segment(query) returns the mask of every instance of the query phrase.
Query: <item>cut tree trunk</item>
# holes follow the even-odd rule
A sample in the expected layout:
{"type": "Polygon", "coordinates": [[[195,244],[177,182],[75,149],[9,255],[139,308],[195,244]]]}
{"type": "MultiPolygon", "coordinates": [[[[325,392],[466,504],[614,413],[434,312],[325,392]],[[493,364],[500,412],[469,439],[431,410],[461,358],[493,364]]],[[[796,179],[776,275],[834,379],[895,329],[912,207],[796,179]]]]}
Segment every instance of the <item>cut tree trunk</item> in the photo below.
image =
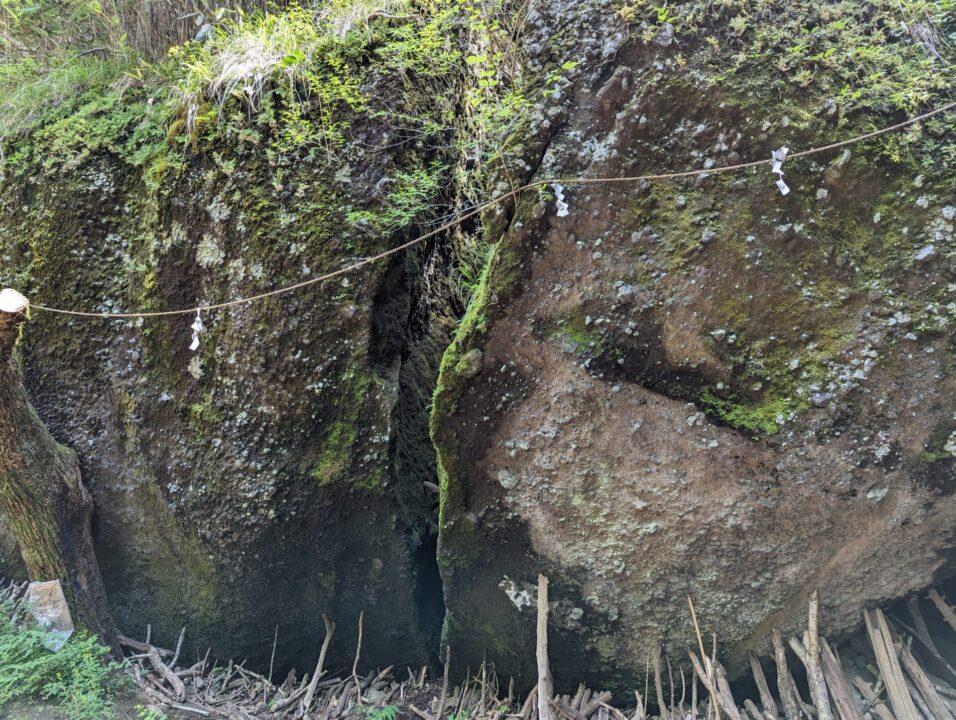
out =
{"type": "Polygon", "coordinates": [[[5,290],[0,295],[0,510],[6,515],[19,546],[31,580],[60,580],[76,622],[100,637],[101,641],[118,651],[117,631],[109,609],[106,593],[94,551],[91,535],[92,498],[82,483],[78,461],[72,450],[58,444],[38,417],[28,399],[15,358],[15,345],[29,303],[15,291],[5,290]]]}

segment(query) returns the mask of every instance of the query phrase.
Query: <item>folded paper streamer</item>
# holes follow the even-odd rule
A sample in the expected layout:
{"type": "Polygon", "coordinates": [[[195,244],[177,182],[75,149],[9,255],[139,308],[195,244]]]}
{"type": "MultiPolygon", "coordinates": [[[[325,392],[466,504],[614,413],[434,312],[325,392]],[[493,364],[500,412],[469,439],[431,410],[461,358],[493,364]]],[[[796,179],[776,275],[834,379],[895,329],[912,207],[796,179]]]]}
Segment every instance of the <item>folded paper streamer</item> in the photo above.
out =
{"type": "Polygon", "coordinates": [[[788,194],[790,190],[783,179],[782,165],[788,153],[788,146],[782,146],[781,148],[772,151],[772,158],[773,162],[772,169],[772,173],[778,174],[778,178],[775,183],[782,195],[788,194]]]}
{"type": "Polygon", "coordinates": [[[564,187],[559,183],[554,183],[552,187],[555,193],[556,200],[555,204],[558,217],[565,217],[569,215],[569,205],[565,202],[564,187]]]}
{"type": "Polygon", "coordinates": [[[67,603],[59,580],[43,582],[32,582],[28,587],[26,597],[27,607],[39,626],[47,632],[44,637],[43,642],[44,647],[53,652],[59,652],[73,634],[75,629],[69,607],[67,603]]]}
{"type": "Polygon", "coordinates": [[[193,331],[192,342],[189,349],[194,352],[197,351],[200,345],[200,333],[204,332],[205,328],[199,313],[199,310],[191,327],[193,331]]]}

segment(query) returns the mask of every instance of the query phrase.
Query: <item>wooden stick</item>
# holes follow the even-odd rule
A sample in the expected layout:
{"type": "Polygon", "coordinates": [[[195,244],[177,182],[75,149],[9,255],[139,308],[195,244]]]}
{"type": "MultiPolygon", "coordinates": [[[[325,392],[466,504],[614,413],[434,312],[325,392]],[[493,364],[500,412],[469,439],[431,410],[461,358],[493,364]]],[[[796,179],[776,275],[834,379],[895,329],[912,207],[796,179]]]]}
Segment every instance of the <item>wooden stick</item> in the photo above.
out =
{"type": "Polygon", "coordinates": [[[956,688],[951,687],[951,686],[934,682],[933,686],[940,695],[953,699],[956,699],[956,688]]]}
{"type": "Polygon", "coordinates": [[[894,619],[902,628],[908,632],[923,645],[926,651],[932,656],[934,660],[951,678],[950,682],[956,681],[956,671],[940,653],[928,631],[924,621],[922,629],[908,625],[897,616],[894,619]]]}
{"type": "Polygon", "coordinates": [[[662,685],[661,668],[661,646],[658,642],[654,648],[651,656],[654,673],[654,680],[660,720],[669,720],[669,713],[664,698],[662,685]]]}
{"type": "Polygon", "coordinates": [[[675,711],[675,689],[672,668],[668,655],[665,652],[664,657],[667,665],[670,696],[669,712],[672,713],[675,711]]]}
{"type": "Polygon", "coordinates": [[[487,675],[486,666],[486,660],[483,659],[481,667],[480,699],[479,702],[479,717],[483,718],[485,716],[486,708],[487,675]]]}
{"type": "Polygon", "coordinates": [[[688,594],[687,599],[701,655],[703,662],[707,663],[707,673],[706,677],[702,676],[701,680],[714,700],[711,704],[714,710],[716,720],[720,720],[720,703],[716,700],[717,696],[716,687],[712,677],[713,669],[708,659],[702,640],[702,636],[691,596],[688,594]]]}
{"type": "Polygon", "coordinates": [[[180,712],[184,712],[205,717],[209,717],[212,713],[207,709],[193,705],[189,705],[180,703],[174,703],[169,703],[171,708],[180,712]]]}
{"type": "Polygon", "coordinates": [[[548,651],[548,591],[549,583],[547,577],[540,573],[538,579],[536,656],[537,660],[538,680],[537,684],[538,706],[538,720],[552,720],[551,707],[551,702],[553,694],[553,680],[549,664],[548,651]]]}
{"type": "Polygon", "coordinates": [[[615,708],[605,703],[601,703],[601,707],[605,709],[617,720],[628,720],[627,716],[623,713],[615,708]]]}
{"type": "Polygon", "coordinates": [[[744,700],[744,709],[748,716],[754,720],[766,720],[766,716],[758,709],[750,698],[744,700]]]}
{"type": "Polygon", "coordinates": [[[838,714],[844,720],[864,720],[863,714],[857,705],[838,658],[824,638],[821,642],[821,668],[838,714]]]}
{"type": "Polygon", "coordinates": [[[766,678],[759,660],[755,654],[751,652],[749,658],[751,668],[760,698],[764,716],[769,720],[778,720],[776,704],[768,686],[766,678]]]}
{"type": "MultiPolygon", "coordinates": [[[[715,713],[718,712],[717,705],[721,705],[731,720],[740,720],[739,713],[730,696],[728,686],[728,694],[725,695],[719,692],[713,692],[710,696],[710,706],[714,709],[715,713]]],[[[694,652],[691,651],[689,657],[696,673],[705,685],[709,684],[708,672],[704,668],[694,652]]],[[[713,683],[719,685],[719,674],[713,683]]]]}
{"type": "MultiPolygon", "coordinates": [[[[806,667],[811,698],[816,709],[818,720],[835,720],[831,708],[825,679],[820,664],[820,651],[818,621],[819,602],[818,597],[818,592],[815,588],[810,596],[808,606],[808,628],[804,634],[805,654],[800,658],[806,667]]],[[[791,648],[795,641],[791,640],[791,648]]]]}
{"type": "Polygon", "coordinates": [[[867,703],[867,709],[871,708],[879,716],[880,720],[895,720],[895,718],[887,706],[880,699],[879,693],[860,676],[855,676],[852,682],[867,703]]]}
{"type": "Polygon", "coordinates": [[[306,695],[302,703],[301,709],[304,715],[309,712],[314,698],[315,691],[321,677],[324,673],[324,664],[327,653],[335,627],[334,623],[331,622],[327,615],[323,614],[323,619],[325,627],[325,637],[322,644],[318,661],[306,695]]]}
{"type": "Polygon", "coordinates": [[[170,669],[175,670],[175,667],[180,655],[182,648],[187,628],[183,627],[177,641],[176,649],[174,653],[173,657],[169,664],[170,669]]]}
{"type": "Polygon", "coordinates": [[[919,713],[918,717],[928,720],[937,720],[928,707],[923,698],[908,677],[904,677],[907,685],[907,689],[919,713]]]}
{"type": "Polygon", "coordinates": [[[151,649],[156,651],[161,657],[172,657],[172,652],[171,651],[155,647],[151,645],[131,639],[121,634],[118,637],[119,643],[123,646],[127,647],[141,653],[148,653],[151,649]]]}
{"type": "Polygon", "coordinates": [[[902,664],[919,693],[924,700],[934,720],[956,720],[945,702],[936,691],[931,680],[919,664],[909,648],[903,645],[901,649],[901,656],[902,664]]]}
{"type": "Polygon", "coordinates": [[[934,589],[929,592],[928,596],[937,608],[949,626],[956,632],[956,613],[953,609],[939,593],[937,590],[934,589]]]}
{"type": "Polygon", "coordinates": [[[885,682],[888,696],[894,713],[899,720],[913,720],[918,717],[916,708],[909,693],[893,644],[892,637],[881,610],[877,609],[873,611],[864,610],[864,618],[868,634],[880,672],[885,682]]]}
{"type": "Polygon", "coordinates": [[[273,673],[274,667],[274,663],[277,646],[278,634],[278,624],[276,624],[274,634],[274,641],[270,661],[268,680],[271,685],[272,682],[273,673]]]}
{"type": "Polygon", "coordinates": [[[797,690],[790,671],[780,629],[774,628],[771,635],[774,649],[775,662],[777,669],[777,680],[778,690],[784,710],[786,720],[800,720],[800,711],[797,701],[797,690]]]}
{"type": "Polygon", "coordinates": [[[530,718],[532,711],[532,707],[536,697],[536,692],[530,692],[527,696],[519,711],[518,716],[525,719],[530,718]]]}
{"type": "Polygon", "coordinates": [[[683,667],[679,667],[681,682],[681,692],[680,699],[678,704],[679,714],[683,717],[683,711],[686,694],[686,682],[685,675],[683,667]]]}
{"type": "Polygon", "coordinates": [[[917,597],[913,596],[907,599],[907,609],[913,621],[915,631],[913,634],[920,638],[926,647],[930,649],[936,649],[935,644],[919,606],[919,601],[917,597]]]}
{"type": "Polygon", "coordinates": [[[436,710],[435,720],[441,720],[443,715],[448,693],[449,685],[450,659],[451,655],[451,647],[447,645],[442,687],[438,702],[438,706],[436,710]]]}
{"type": "Polygon", "coordinates": [[[692,690],[691,709],[693,720],[697,720],[698,710],[698,701],[697,678],[696,673],[691,673],[692,690]]]}
{"type": "Polygon", "coordinates": [[[169,683],[175,693],[176,699],[181,702],[185,699],[186,692],[184,683],[162,660],[155,648],[151,648],[147,654],[147,658],[154,669],[164,680],[169,683]]]}
{"type": "Polygon", "coordinates": [[[715,663],[714,667],[721,704],[723,706],[731,720],[741,720],[738,708],[731,691],[725,670],[720,663],[715,663]]]}
{"type": "Polygon", "coordinates": [[[586,718],[593,714],[602,704],[609,702],[612,698],[612,693],[605,691],[594,695],[591,699],[581,710],[581,714],[586,718]]]}
{"type": "Polygon", "coordinates": [[[356,688],[357,701],[360,707],[362,706],[362,690],[358,675],[358,666],[360,658],[363,634],[364,616],[364,609],[360,613],[358,624],[358,634],[356,651],[352,671],[352,675],[356,688]]]}
{"type": "Polygon", "coordinates": [[[611,692],[603,692],[595,695],[579,709],[571,706],[561,698],[552,699],[552,705],[571,720],[586,720],[597,710],[603,705],[607,703],[611,700],[612,696],[611,692]]]}

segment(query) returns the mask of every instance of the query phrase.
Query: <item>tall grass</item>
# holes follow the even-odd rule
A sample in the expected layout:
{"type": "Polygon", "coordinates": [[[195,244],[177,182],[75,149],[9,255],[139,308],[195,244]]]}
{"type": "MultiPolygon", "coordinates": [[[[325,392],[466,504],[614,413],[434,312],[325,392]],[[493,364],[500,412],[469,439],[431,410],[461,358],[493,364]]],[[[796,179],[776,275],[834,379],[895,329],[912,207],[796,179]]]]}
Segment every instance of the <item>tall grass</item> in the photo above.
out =
{"type": "Polygon", "coordinates": [[[319,12],[319,16],[328,31],[340,39],[344,39],[347,34],[356,29],[367,29],[370,20],[380,17],[390,18],[399,17],[406,17],[407,3],[403,0],[332,0],[319,12]]]}
{"type": "Polygon", "coordinates": [[[402,13],[409,5],[403,0],[332,0],[313,9],[294,4],[280,10],[248,13],[239,12],[235,18],[221,23],[206,42],[177,48],[173,57],[181,63],[181,73],[177,84],[182,102],[186,109],[187,125],[193,128],[204,99],[211,99],[220,107],[232,98],[238,98],[254,111],[266,87],[287,84],[291,96],[314,94],[323,102],[359,105],[362,101],[341,63],[344,45],[351,41],[350,34],[368,29],[369,22],[376,17],[411,17],[402,13]]]}
{"type": "Polygon", "coordinates": [[[31,58],[0,64],[0,140],[9,139],[32,127],[38,119],[50,110],[91,90],[105,87],[114,82],[133,66],[132,58],[125,54],[95,54],[81,57],[59,55],[55,58],[47,58],[47,64],[42,64],[31,58]]]}
{"type": "Polygon", "coordinates": [[[130,46],[142,57],[150,62],[164,62],[170,48],[192,39],[208,24],[214,24],[227,12],[264,10],[267,4],[266,0],[231,0],[227,3],[208,3],[203,0],[107,0],[109,11],[116,16],[130,46]]]}

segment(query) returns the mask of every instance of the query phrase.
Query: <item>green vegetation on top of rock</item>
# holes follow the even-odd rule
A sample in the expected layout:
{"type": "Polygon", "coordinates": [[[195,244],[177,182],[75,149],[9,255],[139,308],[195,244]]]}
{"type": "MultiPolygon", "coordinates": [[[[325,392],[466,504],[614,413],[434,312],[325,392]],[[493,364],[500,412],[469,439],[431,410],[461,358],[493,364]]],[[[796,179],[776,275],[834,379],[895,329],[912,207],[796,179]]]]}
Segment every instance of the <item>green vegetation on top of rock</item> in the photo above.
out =
{"type": "Polygon", "coordinates": [[[843,118],[858,110],[901,110],[913,114],[926,102],[952,85],[952,68],[944,59],[951,57],[956,28],[953,0],[914,0],[861,3],[848,0],[830,3],[775,0],[708,1],[659,6],[648,0],[623,0],[618,13],[630,23],[632,33],[647,42],[684,48],[688,43],[713,57],[700,80],[732,88],[740,103],[758,108],[767,96],[787,97],[795,83],[812,102],[773,109],[799,123],[821,112],[843,118]],[[660,31],[670,25],[670,41],[660,31]]]}

